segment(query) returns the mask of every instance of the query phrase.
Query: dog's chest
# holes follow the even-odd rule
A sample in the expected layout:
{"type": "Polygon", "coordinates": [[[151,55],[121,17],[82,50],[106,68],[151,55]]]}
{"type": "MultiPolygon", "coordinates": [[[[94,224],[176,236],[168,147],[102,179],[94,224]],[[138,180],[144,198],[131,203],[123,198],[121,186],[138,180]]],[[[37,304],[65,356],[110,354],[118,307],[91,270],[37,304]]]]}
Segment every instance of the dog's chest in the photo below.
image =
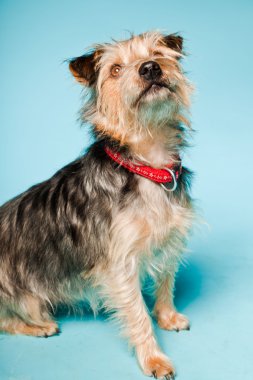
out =
{"type": "Polygon", "coordinates": [[[142,218],[143,226],[146,226],[146,233],[148,233],[149,241],[150,244],[155,247],[161,247],[166,243],[172,233],[186,234],[192,218],[192,212],[191,207],[184,205],[172,194],[163,189],[161,185],[144,178],[140,178],[139,183],[139,208],[142,218]]]}

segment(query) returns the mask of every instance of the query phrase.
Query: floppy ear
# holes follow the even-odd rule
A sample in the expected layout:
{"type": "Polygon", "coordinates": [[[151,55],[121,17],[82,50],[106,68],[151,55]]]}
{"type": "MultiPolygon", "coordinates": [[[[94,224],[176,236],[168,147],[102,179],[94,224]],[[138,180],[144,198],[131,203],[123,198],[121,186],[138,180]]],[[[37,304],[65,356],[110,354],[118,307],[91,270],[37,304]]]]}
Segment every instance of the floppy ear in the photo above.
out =
{"type": "Polygon", "coordinates": [[[163,37],[163,41],[167,47],[168,47],[180,53],[182,53],[183,43],[183,38],[180,36],[175,34],[171,34],[163,37]]]}
{"type": "Polygon", "coordinates": [[[69,63],[69,68],[76,80],[82,84],[86,86],[92,86],[95,82],[97,78],[98,71],[96,68],[97,58],[97,53],[95,50],[94,52],[86,54],[76,58],[71,59],[69,63]]]}

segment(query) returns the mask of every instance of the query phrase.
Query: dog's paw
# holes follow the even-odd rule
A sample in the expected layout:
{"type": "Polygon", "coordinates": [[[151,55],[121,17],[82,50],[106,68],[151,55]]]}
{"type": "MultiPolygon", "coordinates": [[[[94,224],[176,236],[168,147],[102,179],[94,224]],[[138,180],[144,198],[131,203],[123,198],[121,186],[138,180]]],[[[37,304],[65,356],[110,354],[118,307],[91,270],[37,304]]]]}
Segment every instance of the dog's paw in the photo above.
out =
{"type": "Polygon", "coordinates": [[[33,324],[29,324],[19,319],[17,319],[11,318],[13,319],[5,320],[0,320],[0,330],[12,334],[19,334],[40,337],[47,337],[61,333],[60,332],[60,331],[57,324],[53,321],[49,321],[43,322],[39,325],[33,324]]]}
{"type": "Polygon", "coordinates": [[[39,328],[38,326],[38,332],[40,330],[41,335],[38,335],[46,338],[50,336],[57,335],[58,335],[60,334],[60,330],[58,326],[55,322],[51,321],[53,322],[49,322],[44,326],[40,328],[39,328]]]}
{"type": "Polygon", "coordinates": [[[158,314],[157,319],[158,324],[162,329],[169,330],[174,330],[178,332],[178,331],[183,330],[190,330],[190,324],[188,318],[182,314],[179,313],[175,311],[166,311],[168,312],[163,312],[158,314]]]}
{"type": "Polygon", "coordinates": [[[136,352],[139,364],[142,369],[144,374],[148,376],[153,376],[153,378],[170,380],[174,379],[175,375],[175,371],[171,362],[169,359],[159,348],[153,335],[152,337],[146,339],[144,343],[136,346],[136,352]]]}
{"type": "Polygon", "coordinates": [[[162,356],[163,357],[156,356],[155,357],[151,357],[147,359],[145,364],[144,373],[149,376],[153,376],[156,379],[160,379],[173,380],[175,377],[175,371],[170,361],[166,357],[162,356]]]}
{"type": "Polygon", "coordinates": [[[50,336],[57,335],[61,332],[60,331],[57,324],[55,322],[51,321],[45,323],[41,326],[33,325],[25,325],[22,332],[20,330],[20,332],[24,334],[29,335],[48,338],[50,336]]]}

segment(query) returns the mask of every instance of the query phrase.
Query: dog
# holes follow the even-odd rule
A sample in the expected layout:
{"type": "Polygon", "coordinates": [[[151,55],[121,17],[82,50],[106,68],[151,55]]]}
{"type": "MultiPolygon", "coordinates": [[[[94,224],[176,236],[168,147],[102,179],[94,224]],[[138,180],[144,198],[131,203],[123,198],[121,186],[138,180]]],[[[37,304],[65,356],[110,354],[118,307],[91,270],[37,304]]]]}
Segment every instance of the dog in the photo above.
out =
{"type": "Polygon", "coordinates": [[[142,295],[142,288],[147,276],[150,280],[155,301],[153,314],[161,328],[171,330],[189,329],[189,321],[185,316],[177,312],[173,303],[173,291],[175,277],[195,215],[194,204],[190,194],[191,172],[181,164],[181,155],[187,144],[191,129],[188,115],[192,86],[185,76],[181,66],[183,55],[183,38],[177,34],[165,35],[155,30],[138,35],[132,35],[128,40],[95,45],[83,55],[69,60],[69,68],[75,79],[83,85],[87,93],[85,104],[81,111],[83,122],[91,124],[94,141],[85,154],[61,169],[49,179],[32,187],[0,207],[0,330],[8,333],[47,337],[59,333],[59,328],[53,318],[54,307],[60,304],[72,305],[90,293],[96,296],[102,308],[113,314],[136,353],[139,365],[145,374],[157,378],[173,379],[175,374],[172,363],[160,349],[153,332],[152,321],[142,295]]]}

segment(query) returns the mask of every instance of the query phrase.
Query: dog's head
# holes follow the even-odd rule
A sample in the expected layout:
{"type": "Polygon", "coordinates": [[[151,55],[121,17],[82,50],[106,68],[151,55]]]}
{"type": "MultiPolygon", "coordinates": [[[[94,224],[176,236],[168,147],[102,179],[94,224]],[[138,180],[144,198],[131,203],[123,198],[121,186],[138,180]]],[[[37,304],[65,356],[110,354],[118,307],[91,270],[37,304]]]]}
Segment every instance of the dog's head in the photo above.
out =
{"type": "Polygon", "coordinates": [[[122,139],[131,132],[145,129],[145,125],[165,124],[173,119],[180,109],[188,107],[189,103],[190,86],[181,69],[180,60],[183,55],[182,49],[183,41],[182,37],[174,34],[166,35],[156,32],[148,32],[123,41],[95,46],[91,52],[70,61],[70,69],[75,78],[90,89],[91,97],[84,110],[84,117],[94,125],[96,129],[122,139]]]}

